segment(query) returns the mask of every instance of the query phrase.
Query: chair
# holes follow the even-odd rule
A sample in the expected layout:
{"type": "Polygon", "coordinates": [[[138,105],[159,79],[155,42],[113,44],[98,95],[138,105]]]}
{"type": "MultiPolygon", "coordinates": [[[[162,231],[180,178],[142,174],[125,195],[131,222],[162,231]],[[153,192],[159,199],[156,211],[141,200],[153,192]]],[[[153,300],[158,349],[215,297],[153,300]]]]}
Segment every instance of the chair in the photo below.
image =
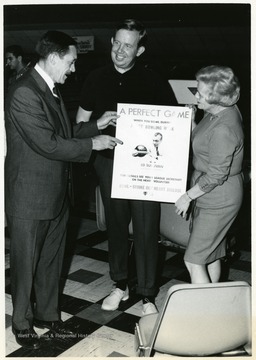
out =
{"type": "Polygon", "coordinates": [[[218,355],[225,356],[251,355],[251,287],[247,282],[241,281],[205,284],[178,284],[173,286],[169,289],[162,309],[159,314],[152,314],[142,317],[136,325],[135,330],[135,351],[137,356],[151,357],[158,354],[162,354],[176,356],[205,356],[218,355]]]}
{"type": "MultiPolygon", "coordinates": [[[[185,220],[179,216],[175,212],[175,208],[174,204],[166,203],[160,203],[161,211],[160,224],[160,237],[163,244],[167,241],[169,246],[171,245],[179,247],[185,249],[187,245],[189,234],[189,220],[185,220]]],[[[106,225],[105,212],[101,194],[100,187],[96,186],[95,192],[96,204],[96,218],[97,226],[100,231],[106,231],[106,225]]],[[[129,233],[133,234],[132,220],[129,226],[129,233]]]]}
{"type": "Polygon", "coordinates": [[[186,219],[176,214],[176,206],[172,203],[161,203],[160,206],[161,212],[159,228],[161,243],[166,246],[178,251],[182,251],[184,252],[187,246],[189,237],[189,229],[190,219],[186,219]]]}
{"type": "Polygon", "coordinates": [[[102,199],[100,188],[99,184],[95,189],[96,208],[96,220],[97,226],[100,231],[106,231],[107,227],[106,229],[105,211],[102,199]]]}

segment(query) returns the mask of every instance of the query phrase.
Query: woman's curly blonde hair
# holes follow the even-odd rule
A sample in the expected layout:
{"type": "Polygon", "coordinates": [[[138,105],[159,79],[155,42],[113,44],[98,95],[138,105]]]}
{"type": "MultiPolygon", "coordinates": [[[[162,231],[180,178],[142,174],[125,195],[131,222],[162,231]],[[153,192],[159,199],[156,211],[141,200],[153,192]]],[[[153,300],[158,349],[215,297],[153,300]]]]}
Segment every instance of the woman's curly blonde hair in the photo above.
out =
{"type": "Polygon", "coordinates": [[[239,99],[240,95],[240,84],[238,79],[231,68],[224,66],[211,65],[200,69],[196,74],[196,80],[205,83],[208,87],[208,95],[206,100],[210,104],[215,104],[227,107],[234,105],[239,99]]]}

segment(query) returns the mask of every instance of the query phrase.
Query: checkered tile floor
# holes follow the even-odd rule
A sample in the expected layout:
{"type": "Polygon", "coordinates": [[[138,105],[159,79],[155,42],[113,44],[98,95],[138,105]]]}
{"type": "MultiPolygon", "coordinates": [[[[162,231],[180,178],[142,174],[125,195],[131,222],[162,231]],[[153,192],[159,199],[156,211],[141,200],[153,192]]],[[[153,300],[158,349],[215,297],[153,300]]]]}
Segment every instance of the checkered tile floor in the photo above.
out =
{"type": "MultiPolygon", "coordinates": [[[[6,327],[6,343],[5,356],[10,357],[124,357],[130,357],[134,356],[133,342],[134,324],[140,318],[142,302],[135,293],[136,275],[133,253],[131,250],[130,263],[130,275],[129,284],[131,296],[128,301],[122,303],[118,310],[111,312],[101,310],[101,304],[103,300],[109,293],[113,284],[109,276],[108,259],[108,246],[106,233],[98,231],[95,219],[71,218],[70,227],[62,279],[63,291],[60,302],[62,320],[78,332],[76,337],[53,337],[49,331],[34,328],[42,338],[45,345],[39,350],[25,350],[17,344],[11,330],[11,321],[12,307],[10,291],[10,279],[8,237],[6,237],[5,291],[6,327]]],[[[159,282],[160,290],[156,300],[156,305],[160,309],[168,288],[174,284],[189,281],[188,275],[183,263],[183,254],[175,252],[164,246],[160,245],[161,268],[159,268],[159,282]]],[[[243,249],[224,266],[227,268],[225,280],[243,280],[251,283],[251,254],[250,250],[243,249]]]]}

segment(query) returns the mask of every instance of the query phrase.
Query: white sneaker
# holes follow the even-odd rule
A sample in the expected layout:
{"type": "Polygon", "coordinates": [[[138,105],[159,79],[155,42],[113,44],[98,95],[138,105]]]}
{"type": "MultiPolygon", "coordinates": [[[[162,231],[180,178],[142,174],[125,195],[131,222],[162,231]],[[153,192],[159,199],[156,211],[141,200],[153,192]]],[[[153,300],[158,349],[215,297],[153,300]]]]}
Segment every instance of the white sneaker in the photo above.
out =
{"type": "Polygon", "coordinates": [[[118,288],[113,288],[109,296],[105,298],[102,304],[102,307],[101,307],[103,310],[112,311],[116,310],[118,308],[121,301],[125,301],[129,299],[129,291],[128,286],[125,291],[122,290],[118,288]]]}
{"type": "Polygon", "coordinates": [[[153,303],[149,302],[145,303],[147,304],[143,304],[142,309],[142,316],[148,315],[151,314],[158,313],[158,311],[156,307],[153,303]]]}

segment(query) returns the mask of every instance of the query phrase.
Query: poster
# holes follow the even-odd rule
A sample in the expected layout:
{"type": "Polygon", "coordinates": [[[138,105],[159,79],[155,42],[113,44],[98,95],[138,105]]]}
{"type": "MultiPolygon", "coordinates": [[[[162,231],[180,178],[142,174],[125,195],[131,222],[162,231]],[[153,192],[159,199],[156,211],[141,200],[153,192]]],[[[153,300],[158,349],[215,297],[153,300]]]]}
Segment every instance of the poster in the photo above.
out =
{"type": "Polygon", "coordinates": [[[191,128],[191,109],[183,106],[181,107],[129,104],[125,104],[119,103],[117,111],[120,117],[117,119],[116,137],[123,141],[123,145],[119,145],[115,147],[112,189],[112,198],[118,198],[140,200],[145,200],[174,203],[186,190],[191,128]]]}

